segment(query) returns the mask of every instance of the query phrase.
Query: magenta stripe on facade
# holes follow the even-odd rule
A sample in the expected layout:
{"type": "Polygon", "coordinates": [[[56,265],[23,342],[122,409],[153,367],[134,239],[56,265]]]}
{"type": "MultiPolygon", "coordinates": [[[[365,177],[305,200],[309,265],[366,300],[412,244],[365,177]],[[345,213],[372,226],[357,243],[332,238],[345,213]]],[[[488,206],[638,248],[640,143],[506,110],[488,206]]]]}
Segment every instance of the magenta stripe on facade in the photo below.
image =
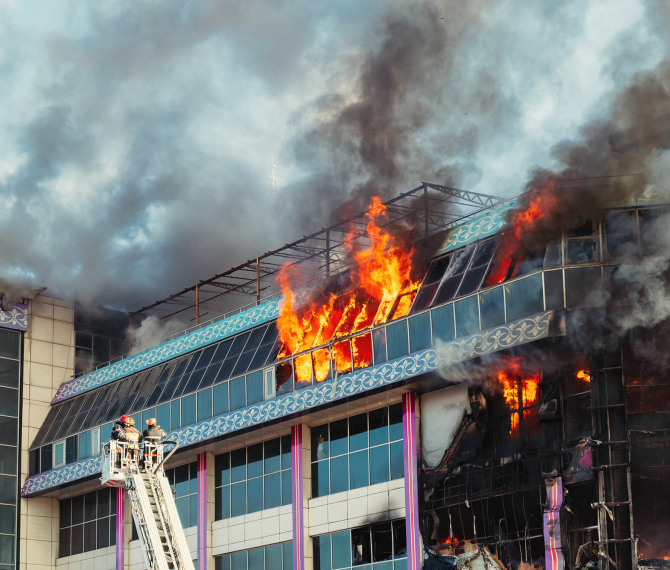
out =
{"type": "Polygon", "coordinates": [[[206,453],[202,453],[197,456],[197,566],[198,570],[207,570],[207,457],[206,453]]]}
{"type": "Polygon", "coordinates": [[[125,488],[117,488],[116,499],[116,570],[124,570],[125,536],[125,529],[124,525],[125,519],[125,488]]]}
{"type": "Polygon", "coordinates": [[[408,570],[420,570],[422,557],[419,528],[418,511],[417,466],[417,446],[416,423],[416,398],[414,392],[403,394],[402,406],[403,412],[403,444],[405,491],[406,537],[407,544],[408,570]]]}
{"type": "Polygon", "coordinates": [[[304,547],[303,540],[304,536],[303,523],[303,472],[302,468],[303,462],[302,429],[302,425],[292,426],[291,436],[292,476],[292,510],[293,554],[293,570],[303,570],[304,566],[304,547]]]}

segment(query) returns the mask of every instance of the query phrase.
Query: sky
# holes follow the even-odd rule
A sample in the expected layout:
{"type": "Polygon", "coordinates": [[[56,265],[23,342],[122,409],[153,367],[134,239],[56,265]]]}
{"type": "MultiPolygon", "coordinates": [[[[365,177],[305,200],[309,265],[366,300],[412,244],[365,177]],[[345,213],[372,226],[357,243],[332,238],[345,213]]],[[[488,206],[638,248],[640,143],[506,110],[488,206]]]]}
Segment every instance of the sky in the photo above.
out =
{"type": "Polygon", "coordinates": [[[347,203],[362,207],[373,193],[388,198],[425,180],[499,196],[513,196],[523,191],[536,168],[559,170],[565,166],[556,145],[583,137],[585,127],[599,120],[611,121],[616,96],[646,73],[660,75],[667,56],[664,4],[641,0],[491,1],[343,0],[339,2],[197,0],[121,0],[106,2],[0,0],[0,278],[11,283],[46,286],[51,294],[130,311],[326,225],[347,203]],[[268,173],[274,159],[280,180],[273,195],[268,173]]]}

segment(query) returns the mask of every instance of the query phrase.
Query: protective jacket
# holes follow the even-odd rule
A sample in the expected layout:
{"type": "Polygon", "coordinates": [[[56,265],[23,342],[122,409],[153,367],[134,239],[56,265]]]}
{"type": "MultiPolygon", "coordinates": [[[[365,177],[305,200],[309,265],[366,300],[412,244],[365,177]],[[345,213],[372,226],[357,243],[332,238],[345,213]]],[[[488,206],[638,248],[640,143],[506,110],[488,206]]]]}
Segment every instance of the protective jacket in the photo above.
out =
{"type": "Polygon", "coordinates": [[[139,444],[142,438],[141,434],[135,427],[131,426],[127,426],[125,429],[125,435],[126,439],[129,443],[131,448],[135,449],[139,449],[139,444]]]}
{"type": "Polygon", "coordinates": [[[162,429],[158,426],[152,426],[143,431],[143,437],[145,438],[158,439],[162,439],[167,437],[167,433],[162,429]]]}
{"type": "Polygon", "coordinates": [[[119,441],[127,441],[125,430],[124,426],[123,426],[118,422],[114,424],[112,431],[112,439],[119,441]]]}

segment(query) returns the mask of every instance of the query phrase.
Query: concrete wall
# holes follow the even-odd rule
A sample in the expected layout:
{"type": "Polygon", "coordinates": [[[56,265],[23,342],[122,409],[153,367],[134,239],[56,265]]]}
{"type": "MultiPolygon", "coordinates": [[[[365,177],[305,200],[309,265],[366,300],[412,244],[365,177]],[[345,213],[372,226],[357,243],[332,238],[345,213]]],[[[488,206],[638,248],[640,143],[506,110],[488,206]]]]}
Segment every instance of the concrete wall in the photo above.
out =
{"type": "MultiPolygon", "coordinates": [[[[43,295],[39,295],[28,303],[28,328],[24,336],[22,426],[20,482],[22,486],[28,474],[28,450],[49,410],[50,403],[58,387],[65,381],[71,379],[74,373],[74,304],[43,295]]],[[[57,499],[39,497],[28,500],[21,498],[19,570],[46,570],[55,568],[58,554],[58,538],[59,514],[57,499]]]]}
{"type": "Polygon", "coordinates": [[[292,529],[291,504],[285,506],[269,509],[258,512],[213,522],[212,527],[212,547],[213,555],[216,556],[240,550],[244,550],[292,540],[292,529]]]}

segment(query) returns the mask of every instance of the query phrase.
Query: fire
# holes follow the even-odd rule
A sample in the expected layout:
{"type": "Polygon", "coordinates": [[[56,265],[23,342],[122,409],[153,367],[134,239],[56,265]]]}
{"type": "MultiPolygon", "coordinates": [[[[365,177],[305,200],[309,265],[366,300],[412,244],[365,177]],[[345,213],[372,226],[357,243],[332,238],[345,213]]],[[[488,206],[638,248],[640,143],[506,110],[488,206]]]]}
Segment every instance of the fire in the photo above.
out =
{"type": "Polygon", "coordinates": [[[459,542],[458,538],[454,537],[453,541],[453,545],[451,537],[447,536],[445,540],[439,541],[439,544],[448,548],[457,548],[459,544],[459,542]]]}
{"type": "MultiPolygon", "coordinates": [[[[370,246],[355,252],[352,230],[343,243],[352,254],[355,265],[350,278],[355,285],[348,293],[339,297],[331,293],[326,297],[312,299],[307,307],[297,311],[295,305],[296,301],[289,282],[291,268],[287,265],[280,271],[278,280],[284,297],[277,323],[281,344],[278,358],[284,358],[327,343],[332,340],[354,334],[391,319],[391,311],[395,319],[408,314],[420,282],[413,282],[411,278],[413,249],[404,249],[397,239],[378,225],[378,220],[385,215],[386,207],[378,197],[373,197],[367,213],[367,234],[371,242],[370,246]]],[[[367,336],[353,338],[353,367],[367,367],[372,361],[371,339],[367,336]]],[[[332,354],[337,372],[342,373],[352,370],[352,351],[349,341],[334,344],[332,354]]],[[[330,353],[327,349],[313,353],[314,377],[318,383],[326,378],[330,369],[330,353]]],[[[296,358],[296,381],[309,381],[312,376],[312,366],[310,356],[296,358]]]]}
{"type": "MultiPolygon", "coordinates": [[[[497,378],[503,390],[503,396],[506,402],[512,410],[518,410],[519,406],[519,386],[521,389],[522,407],[525,408],[537,401],[538,396],[539,374],[538,372],[528,375],[521,369],[519,358],[509,358],[506,364],[507,370],[498,371],[497,378]]],[[[519,413],[514,411],[511,415],[510,435],[517,438],[519,434],[515,432],[519,424],[519,413]]],[[[524,410],[524,419],[528,418],[530,414],[530,410],[524,410]]]]}
{"type": "Polygon", "coordinates": [[[591,376],[588,371],[584,370],[581,370],[577,372],[576,377],[587,382],[591,382],[591,376]]]}

